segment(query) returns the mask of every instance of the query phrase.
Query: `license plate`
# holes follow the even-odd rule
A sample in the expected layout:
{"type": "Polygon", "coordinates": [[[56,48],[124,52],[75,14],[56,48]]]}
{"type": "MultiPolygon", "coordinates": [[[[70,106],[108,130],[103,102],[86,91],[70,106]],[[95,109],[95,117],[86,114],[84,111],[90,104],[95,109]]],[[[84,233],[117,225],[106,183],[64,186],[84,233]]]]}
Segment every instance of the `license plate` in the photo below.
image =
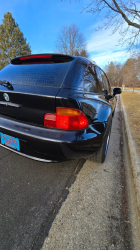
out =
{"type": "Polygon", "coordinates": [[[20,151],[20,147],[19,140],[18,138],[15,138],[11,136],[1,133],[0,132],[1,140],[1,144],[5,145],[9,147],[17,150],[20,151]]]}

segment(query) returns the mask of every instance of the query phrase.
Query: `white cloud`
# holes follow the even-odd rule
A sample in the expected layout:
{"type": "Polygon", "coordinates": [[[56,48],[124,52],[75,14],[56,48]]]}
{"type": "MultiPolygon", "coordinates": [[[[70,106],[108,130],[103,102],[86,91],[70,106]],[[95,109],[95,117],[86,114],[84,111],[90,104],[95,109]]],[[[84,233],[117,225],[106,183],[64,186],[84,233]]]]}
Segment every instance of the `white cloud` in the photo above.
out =
{"type": "Polygon", "coordinates": [[[89,52],[98,52],[106,50],[104,49],[109,50],[115,50],[120,46],[117,46],[118,41],[120,37],[119,34],[115,33],[115,34],[111,36],[109,32],[105,31],[95,32],[94,33],[87,42],[87,47],[89,52]]]}
{"type": "Polygon", "coordinates": [[[115,52],[107,52],[101,53],[94,55],[91,56],[91,59],[96,62],[99,66],[103,67],[108,64],[108,62],[114,61],[116,62],[123,63],[130,57],[123,51],[119,51],[115,52]]]}
{"type": "MultiPolygon", "coordinates": [[[[92,60],[96,61],[96,63],[102,67],[111,61],[116,61],[122,63],[124,63],[129,57],[128,53],[127,55],[125,45],[121,46],[118,45],[120,37],[118,30],[115,34],[111,35],[111,28],[106,30],[95,32],[94,30],[87,43],[87,49],[89,53],[92,60]]],[[[90,32],[93,29],[95,29],[95,25],[90,28],[90,32]]]]}

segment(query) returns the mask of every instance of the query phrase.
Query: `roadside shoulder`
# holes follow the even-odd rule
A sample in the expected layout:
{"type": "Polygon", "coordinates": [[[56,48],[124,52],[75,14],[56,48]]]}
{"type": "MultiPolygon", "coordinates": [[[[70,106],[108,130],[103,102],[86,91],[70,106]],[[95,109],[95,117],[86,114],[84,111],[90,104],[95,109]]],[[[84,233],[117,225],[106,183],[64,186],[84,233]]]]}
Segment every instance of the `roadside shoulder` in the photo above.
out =
{"type": "Polygon", "coordinates": [[[140,155],[139,155],[135,140],[134,139],[132,135],[128,119],[126,111],[121,96],[120,100],[121,99],[122,108],[124,121],[124,130],[127,142],[128,149],[129,153],[130,162],[132,178],[134,187],[134,191],[136,204],[137,211],[138,225],[140,231],[140,155]]]}

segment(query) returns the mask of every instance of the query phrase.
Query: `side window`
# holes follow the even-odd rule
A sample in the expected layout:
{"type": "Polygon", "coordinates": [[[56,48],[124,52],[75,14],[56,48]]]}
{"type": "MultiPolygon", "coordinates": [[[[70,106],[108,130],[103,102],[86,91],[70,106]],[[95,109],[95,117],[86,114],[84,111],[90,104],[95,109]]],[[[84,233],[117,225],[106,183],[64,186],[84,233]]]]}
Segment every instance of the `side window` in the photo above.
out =
{"type": "Polygon", "coordinates": [[[106,76],[102,70],[96,66],[96,70],[97,76],[100,86],[102,90],[102,93],[105,89],[106,90],[109,92],[109,86],[106,76]]]}
{"type": "Polygon", "coordinates": [[[91,64],[92,65],[87,65],[87,66],[84,71],[83,79],[84,85],[84,90],[88,92],[100,93],[101,91],[100,86],[99,86],[97,77],[94,66],[91,64]]]}
{"type": "Polygon", "coordinates": [[[104,87],[104,89],[108,91],[109,94],[110,90],[107,78],[104,72],[102,70],[102,80],[104,87]]]}

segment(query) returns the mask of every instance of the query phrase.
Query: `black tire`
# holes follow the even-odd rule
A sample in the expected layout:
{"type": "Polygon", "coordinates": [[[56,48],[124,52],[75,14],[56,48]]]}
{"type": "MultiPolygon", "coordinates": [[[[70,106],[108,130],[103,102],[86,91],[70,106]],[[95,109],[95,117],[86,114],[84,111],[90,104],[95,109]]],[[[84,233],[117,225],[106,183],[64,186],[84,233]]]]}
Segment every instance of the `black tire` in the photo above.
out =
{"type": "Polygon", "coordinates": [[[106,132],[103,142],[101,146],[98,151],[94,153],[91,157],[88,158],[88,160],[99,163],[103,163],[105,161],[106,157],[109,144],[111,129],[112,123],[112,119],[111,121],[106,132]]]}

